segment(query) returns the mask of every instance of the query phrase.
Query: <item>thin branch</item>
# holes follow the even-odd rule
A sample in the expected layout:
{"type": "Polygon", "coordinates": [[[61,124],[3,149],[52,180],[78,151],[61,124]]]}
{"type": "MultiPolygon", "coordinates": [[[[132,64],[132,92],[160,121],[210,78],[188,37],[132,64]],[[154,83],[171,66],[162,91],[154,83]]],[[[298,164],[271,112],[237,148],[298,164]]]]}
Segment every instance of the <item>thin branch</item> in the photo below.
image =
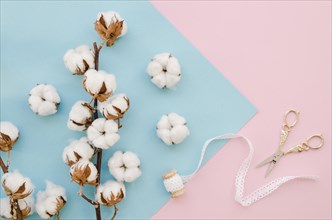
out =
{"type": "MultiPolygon", "coordinates": [[[[95,68],[98,72],[99,66],[99,53],[103,46],[103,44],[102,43],[98,49],[98,47],[96,42],[93,43],[95,58],[95,68]]],[[[101,165],[102,161],[102,150],[99,150],[97,154],[97,162],[98,178],[97,183],[99,186],[100,182],[101,165]]],[[[98,205],[99,206],[95,206],[96,218],[97,220],[101,220],[101,215],[100,206],[98,205]]],[[[98,111],[95,111],[93,114],[93,120],[96,120],[98,117],[98,111]]],[[[94,109],[97,109],[98,105],[98,103],[97,99],[94,99],[94,109]]]]}
{"type": "Polygon", "coordinates": [[[60,220],[60,212],[57,212],[56,215],[56,219],[59,220],[60,220]]]}
{"type": "Polygon", "coordinates": [[[113,208],[114,206],[114,213],[111,220],[114,220],[117,214],[118,208],[117,209],[116,204],[114,204],[113,208]]]}
{"type": "Polygon", "coordinates": [[[99,64],[99,53],[101,48],[99,49],[96,42],[94,42],[93,45],[94,49],[95,61],[95,68],[98,72],[99,66],[98,66],[99,64]]]}
{"type": "Polygon", "coordinates": [[[23,220],[23,215],[21,210],[19,206],[19,204],[17,199],[13,199],[15,211],[16,211],[17,219],[19,220],[23,220]]]}
{"type": "Polygon", "coordinates": [[[83,185],[80,185],[80,189],[78,193],[76,193],[92,205],[96,207],[100,205],[99,204],[95,202],[86,196],[83,191],[83,185]]]}
{"type": "Polygon", "coordinates": [[[117,119],[118,124],[118,128],[119,130],[122,126],[120,122],[120,118],[117,119]]]}
{"type": "Polygon", "coordinates": [[[99,204],[93,201],[84,194],[81,194],[83,195],[79,195],[92,205],[96,207],[99,207],[99,204]]]}
{"type": "Polygon", "coordinates": [[[10,164],[10,151],[8,151],[7,162],[7,168],[9,168],[10,164]]]}
{"type": "Polygon", "coordinates": [[[8,173],[8,168],[3,161],[0,155],[0,165],[2,169],[3,173],[8,173]]]}

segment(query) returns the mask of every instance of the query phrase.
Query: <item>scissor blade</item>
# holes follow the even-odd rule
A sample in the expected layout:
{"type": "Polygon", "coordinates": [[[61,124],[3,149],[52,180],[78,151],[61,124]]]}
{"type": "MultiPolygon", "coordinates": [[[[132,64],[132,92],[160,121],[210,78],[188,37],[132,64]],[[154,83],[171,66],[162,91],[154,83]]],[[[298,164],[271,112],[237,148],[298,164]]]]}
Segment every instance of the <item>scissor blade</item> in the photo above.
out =
{"type": "Polygon", "coordinates": [[[274,168],[277,163],[283,155],[283,152],[279,151],[278,152],[274,154],[273,158],[266,172],[265,177],[267,177],[271,172],[274,168]]]}
{"type": "Polygon", "coordinates": [[[273,153],[273,155],[267,158],[257,165],[256,164],[256,168],[258,168],[267,164],[271,162],[272,162],[274,155],[273,153]]]}

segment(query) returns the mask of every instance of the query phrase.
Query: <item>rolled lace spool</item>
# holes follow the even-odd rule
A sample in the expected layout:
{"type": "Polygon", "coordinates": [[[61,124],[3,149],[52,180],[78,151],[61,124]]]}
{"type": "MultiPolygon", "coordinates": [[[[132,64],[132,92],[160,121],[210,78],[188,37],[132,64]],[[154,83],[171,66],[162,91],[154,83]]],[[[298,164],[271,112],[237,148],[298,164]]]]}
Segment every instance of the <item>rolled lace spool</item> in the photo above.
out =
{"type": "Polygon", "coordinates": [[[267,196],[287,182],[299,179],[317,180],[319,178],[316,176],[286,176],[275,179],[269,183],[258,188],[258,189],[246,196],[244,196],[245,187],[245,179],[252,159],[254,154],[254,148],[250,140],[244,136],[239,135],[230,133],[231,134],[223,134],[207,140],[203,145],[199,163],[196,169],[192,174],[184,176],[179,175],[176,170],[172,170],[163,175],[163,182],[167,192],[170,192],[172,198],[177,198],[184,194],[185,190],[185,184],[197,173],[201,166],[205,155],[206,150],[210,143],[216,140],[227,140],[239,138],[245,141],[249,148],[249,153],[246,159],[242,163],[237,173],[235,180],[235,201],[244,206],[249,206],[254,203],[267,196]]]}
{"type": "Polygon", "coordinates": [[[185,190],[183,181],[181,177],[177,172],[176,170],[172,170],[163,175],[164,183],[166,190],[167,191],[171,193],[171,197],[174,198],[180,197],[180,196],[184,194],[185,190]]]}

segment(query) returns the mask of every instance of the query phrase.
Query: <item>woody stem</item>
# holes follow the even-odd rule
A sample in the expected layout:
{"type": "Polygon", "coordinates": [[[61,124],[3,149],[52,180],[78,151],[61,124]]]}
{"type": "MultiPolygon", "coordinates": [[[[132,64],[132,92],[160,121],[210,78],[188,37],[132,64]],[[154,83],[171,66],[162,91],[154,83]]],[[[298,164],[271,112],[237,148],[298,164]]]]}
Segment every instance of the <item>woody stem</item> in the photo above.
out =
{"type": "Polygon", "coordinates": [[[97,203],[93,201],[89,198],[83,193],[83,185],[80,185],[80,189],[78,193],[76,193],[84,199],[91,204],[96,207],[98,206],[98,203],[97,203]]]}
{"type": "Polygon", "coordinates": [[[122,126],[120,122],[120,118],[117,119],[118,124],[118,128],[121,128],[122,126]]]}
{"type": "Polygon", "coordinates": [[[117,209],[116,204],[114,204],[113,208],[114,206],[114,213],[112,217],[112,220],[114,220],[117,214],[118,208],[117,209]]]}
{"type": "MultiPolygon", "coordinates": [[[[99,68],[99,53],[103,46],[103,44],[102,43],[98,49],[98,47],[96,42],[93,43],[95,58],[95,68],[97,72],[99,68]]],[[[99,150],[97,154],[97,165],[96,167],[98,171],[97,186],[100,184],[101,169],[102,157],[102,150],[99,150]]],[[[100,206],[98,205],[99,206],[95,206],[96,218],[97,220],[101,220],[101,215],[100,206]]],[[[98,117],[98,111],[95,111],[93,115],[93,120],[96,120],[98,117]]],[[[94,102],[94,108],[97,109],[98,105],[97,99],[95,97],[94,102]]]]}
{"type": "Polygon", "coordinates": [[[0,165],[2,169],[3,173],[7,173],[8,172],[8,168],[3,161],[0,155],[0,165]]]}
{"type": "Polygon", "coordinates": [[[14,207],[16,212],[17,218],[19,220],[23,220],[23,215],[21,210],[19,206],[18,199],[13,199],[14,207]]]}
{"type": "Polygon", "coordinates": [[[7,168],[9,168],[10,164],[10,151],[8,151],[7,162],[7,168]]]}

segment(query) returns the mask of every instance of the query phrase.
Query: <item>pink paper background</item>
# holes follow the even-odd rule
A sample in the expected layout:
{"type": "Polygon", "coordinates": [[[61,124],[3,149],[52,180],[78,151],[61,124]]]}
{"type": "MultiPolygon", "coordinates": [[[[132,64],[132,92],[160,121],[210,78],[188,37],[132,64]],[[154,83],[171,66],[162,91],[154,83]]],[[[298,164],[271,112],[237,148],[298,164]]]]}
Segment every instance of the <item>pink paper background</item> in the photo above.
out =
{"type": "Polygon", "coordinates": [[[288,175],[319,175],[321,179],[317,182],[300,180],[288,183],[268,197],[249,207],[243,207],[234,201],[234,178],[241,162],[247,156],[248,150],[241,141],[231,141],[209,161],[186,187],[187,193],[182,197],[168,202],[153,218],[158,219],[213,219],[229,218],[236,219],[288,219],[292,218],[303,219],[331,219],[331,1],[211,1],[207,2],[197,1],[152,1],[153,5],[229,79],[258,109],[258,113],[239,133],[248,136],[253,142],[256,148],[253,165],[257,164],[275,151],[278,141],[283,113],[291,107],[301,111],[300,121],[291,134],[286,145],[289,147],[300,142],[313,133],[324,133],[325,143],[323,149],[286,156],[282,160],[268,178],[264,178],[266,167],[258,169],[251,167],[247,178],[246,195],[262,185],[278,177],[288,175]]]}

